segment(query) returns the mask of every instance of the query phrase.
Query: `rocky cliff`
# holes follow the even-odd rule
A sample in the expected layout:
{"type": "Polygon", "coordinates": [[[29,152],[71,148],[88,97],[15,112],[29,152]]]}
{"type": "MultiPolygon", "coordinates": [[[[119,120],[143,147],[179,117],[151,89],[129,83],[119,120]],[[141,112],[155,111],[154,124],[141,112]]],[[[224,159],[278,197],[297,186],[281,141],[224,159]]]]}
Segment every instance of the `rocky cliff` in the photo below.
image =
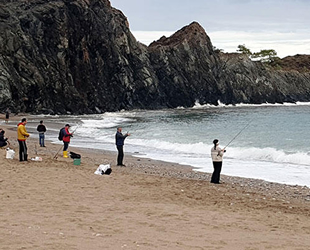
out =
{"type": "MultiPolygon", "coordinates": [[[[254,62],[242,54],[225,54],[214,51],[211,41],[202,27],[195,22],[183,28],[168,38],[164,37],[148,46],[138,43],[130,31],[127,20],[122,12],[112,7],[108,0],[64,0],[58,1],[36,0],[0,1],[0,110],[10,107],[13,112],[54,113],[70,113],[75,114],[100,112],[139,108],[145,109],[174,108],[179,106],[190,107],[197,101],[201,104],[217,104],[218,100],[225,104],[249,103],[310,101],[310,75],[308,70],[296,71],[287,70],[286,64],[279,63],[270,68],[259,62],[254,62]]],[[[305,65],[310,61],[309,57],[305,56],[305,65]]]]}

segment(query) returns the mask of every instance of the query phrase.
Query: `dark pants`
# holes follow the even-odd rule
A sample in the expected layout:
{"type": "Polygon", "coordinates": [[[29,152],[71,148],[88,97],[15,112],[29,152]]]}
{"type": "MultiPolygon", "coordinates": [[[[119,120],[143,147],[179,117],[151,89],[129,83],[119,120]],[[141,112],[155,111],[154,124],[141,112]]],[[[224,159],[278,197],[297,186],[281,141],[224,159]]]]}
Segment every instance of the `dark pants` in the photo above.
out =
{"type": "Polygon", "coordinates": [[[69,142],[64,142],[63,141],[64,145],[63,151],[67,151],[69,144],[69,142]]]}
{"type": "Polygon", "coordinates": [[[117,165],[123,165],[123,160],[124,154],[123,149],[123,145],[119,146],[117,145],[118,154],[117,161],[117,165]]]}
{"type": "Polygon", "coordinates": [[[18,141],[19,145],[19,160],[22,161],[27,161],[27,148],[26,141],[18,141]]]}
{"type": "Polygon", "coordinates": [[[211,178],[211,183],[217,183],[217,185],[220,181],[220,175],[222,166],[222,162],[213,162],[214,171],[211,178]]]}
{"type": "Polygon", "coordinates": [[[44,147],[45,145],[45,141],[44,143],[45,137],[44,133],[39,133],[39,142],[41,147],[44,147]]]}

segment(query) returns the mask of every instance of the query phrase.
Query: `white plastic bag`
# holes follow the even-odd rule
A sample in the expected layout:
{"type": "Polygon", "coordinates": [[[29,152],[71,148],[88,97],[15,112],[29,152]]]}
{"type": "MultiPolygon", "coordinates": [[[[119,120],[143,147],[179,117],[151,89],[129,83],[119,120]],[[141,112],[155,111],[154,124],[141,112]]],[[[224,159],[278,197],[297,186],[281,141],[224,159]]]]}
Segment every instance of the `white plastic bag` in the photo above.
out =
{"type": "Polygon", "coordinates": [[[96,171],[95,170],[94,174],[101,175],[105,175],[105,174],[109,175],[112,171],[111,166],[110,168],[110,164],[105,165],[101,164],[100,164],[96,171]]]}
{"type": "Polygon", "coordinates": [[[42,158],[37,156],[35,158],[31,158],[32,161],[42,161],[42,158]]]}
{"type": "Polygon", "coordinates": [[[7,150],[6,154],[6,158],[9,159],[14,159],[15,151],[12,149],[8,148],[5,150],[7,150]]]}

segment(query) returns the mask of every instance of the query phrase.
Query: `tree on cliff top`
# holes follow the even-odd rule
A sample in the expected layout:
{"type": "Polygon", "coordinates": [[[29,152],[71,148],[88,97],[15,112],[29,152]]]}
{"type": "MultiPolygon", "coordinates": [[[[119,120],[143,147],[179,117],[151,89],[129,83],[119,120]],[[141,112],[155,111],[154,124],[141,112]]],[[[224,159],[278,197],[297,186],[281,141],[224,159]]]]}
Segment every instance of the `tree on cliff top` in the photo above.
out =
{"type": "Polygon", "coordinates": [[[273,61],[277,58],[277,53],[275,50],[271,49],[265,50],[261,50],[260,52],[256,52],[252,53],[245,45],[238,45],[238,49],[237,52],[242,52],[240,53],[248,55],[251,59],[258,59],[262,62],[266,62],[269,63],[273,61]]]}
{"type": "Polygon", "coordinates": [[[272,62],[275,58],[276,56],[277,58],[277,52],[275,50],[271,49],[267,50],[262,50],[259,52],[253,53],[251,57],[252,58],[260,58],[260,61],[265,62],[272,62]]]}
{"type": "Polygon", "coordinates": [[[249,56],[250,58],[252,54],[253,53],[249,50],[251,49],[246,48],[245,45],[238,45],[238,49],[237,52],[242,52],[240,53],[245,54],[249,56]]]}

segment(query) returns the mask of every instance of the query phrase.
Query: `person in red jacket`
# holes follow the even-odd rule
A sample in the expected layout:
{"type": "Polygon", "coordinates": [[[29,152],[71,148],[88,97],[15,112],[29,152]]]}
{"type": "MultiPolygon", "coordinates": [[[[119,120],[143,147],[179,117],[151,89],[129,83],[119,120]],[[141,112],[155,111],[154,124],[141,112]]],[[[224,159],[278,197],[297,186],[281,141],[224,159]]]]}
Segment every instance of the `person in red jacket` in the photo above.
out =
{"type": "Polygon", "coordinates": [[[68,158],[69,157],[68,154],[68,148],[70,141],[70,139],[73,135],[74,134],[69,132],[69,128],[72,127],[68,124],[67,123],[63,129],[63,140],[62,140],[64,144],[63,152],[63,156],[64,158],[68,158]]]}

